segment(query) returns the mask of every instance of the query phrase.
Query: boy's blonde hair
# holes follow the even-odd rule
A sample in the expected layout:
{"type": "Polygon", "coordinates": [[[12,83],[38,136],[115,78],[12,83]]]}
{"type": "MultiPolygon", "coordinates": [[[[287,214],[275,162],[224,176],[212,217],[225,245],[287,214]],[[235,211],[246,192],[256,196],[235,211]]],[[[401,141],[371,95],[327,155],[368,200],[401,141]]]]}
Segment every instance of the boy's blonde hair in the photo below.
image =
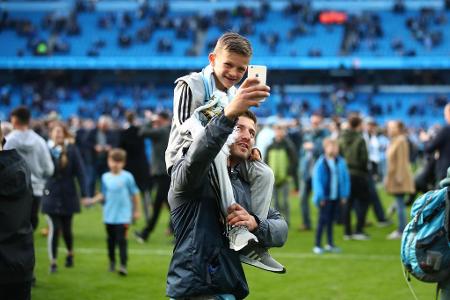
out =
{"type": "Polygon", "coordinates": [[[215,53],[220,50],[224,50],[241,55],[247,57],[251,57],[253,53],[252,48],[250,41],[246,38],[237,33],[233,32],[227,32],[220,37],[216,44],[214,51],[215,53]]]}
{"type": "Polygon", "coordinates": [[[323,147],[324,148],[329,145],[338,145],[338,140],[334,138],[328,137],[326,139],[325,137],[322,143],[323,147]]]}
{"type": "Polygon", "coordinates": [[[116,162],[124,162],[126,161],[126,157],[127,155],[125,150],[118,148],[112,148],[108,153],[108,158],[116,162]]]}

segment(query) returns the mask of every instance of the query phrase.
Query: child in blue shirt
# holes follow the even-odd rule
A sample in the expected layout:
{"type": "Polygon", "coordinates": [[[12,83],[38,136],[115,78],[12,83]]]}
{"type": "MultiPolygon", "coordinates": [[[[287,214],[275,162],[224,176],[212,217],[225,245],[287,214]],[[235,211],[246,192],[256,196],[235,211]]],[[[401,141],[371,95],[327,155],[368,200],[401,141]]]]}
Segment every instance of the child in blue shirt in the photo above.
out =
{"type": "Polygon", "coordinates": [[[333,240],[333,223],[336,210],[339,203],[344,204],[350,193],[350,183],[349,172],[345,161],[342,157],[338,155],[339,151],[339,146],[337,140],[330,138],[325,138],[323,141],[324,154],[319,157],[314,166],[312,179],[313,195],[314,204],[319,207],[319,214],[315,245],[313,252],[317,254],[322,254],[324,250],[321,245],[322,232],[326,227],[328,243],[325,247],[325,251],[335,252],[339,252],[339,248],[336,247],[333,240]]]}
{"type": "Polygon", "coordinates": [[[93,197],[90,203],[95,203],[100,201],[104,201],[103,214],[103,219],[106,226],[107,236],[108,252],[110,263],[110,272],[115,271],[115,249],[118,245],[120,256],[120,262],[119,275],[127,276],[127,232],[129,225],[133,219],[138,219],[140,215],[139,208],[139,190],[131,173],[123,169],[126,161],[126,152],[121,149],[111,149],[108,154],[108,166],[110,171],[102,175],[101,182],[101,193],[93,197]]]}

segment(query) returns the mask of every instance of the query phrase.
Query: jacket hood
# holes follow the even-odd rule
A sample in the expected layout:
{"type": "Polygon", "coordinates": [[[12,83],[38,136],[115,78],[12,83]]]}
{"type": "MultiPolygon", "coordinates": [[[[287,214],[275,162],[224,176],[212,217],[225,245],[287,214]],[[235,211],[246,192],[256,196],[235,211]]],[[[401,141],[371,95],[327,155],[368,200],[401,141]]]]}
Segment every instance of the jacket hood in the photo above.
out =
{"type": "Polygon", "coordinates": [[[360,136],[360,132],[352,130],[346,130],[341,133],[341,137],[340,137],[344,144],[351,144],[354,140],[360,136]]]}
{"type": "Polygon", "coordinates": [[[21,157],[16,150],[5,150],[0,152],[0,197],[12,197],[19,194],[31,184],[30,179],[30,175],[24,161],[21,157]]]}
{"type": "Polygon", "coordinates": [[[22,153],[28,153],[32,151],[32,150],[35,146],[37,142],[36,135],[33,131],[29,130],[26,131],[15,131],[8,136],[6,138],[7,142],[9,138],[10,138],[14,139],[15,149],[22,153]]]}

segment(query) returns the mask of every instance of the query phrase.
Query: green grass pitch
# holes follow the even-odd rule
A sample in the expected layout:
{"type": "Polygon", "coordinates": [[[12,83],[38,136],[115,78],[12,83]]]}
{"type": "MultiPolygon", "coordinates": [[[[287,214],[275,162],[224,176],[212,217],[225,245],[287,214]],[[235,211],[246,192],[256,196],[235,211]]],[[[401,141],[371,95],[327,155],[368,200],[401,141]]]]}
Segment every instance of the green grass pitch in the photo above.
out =
{"type": "MultiPolygon", "coordinates": [[[[342,226],[335,226],[335,239],[337,246],[341,247],[343,253],[318,256],[312,253],[314,233],[297,231],[300,221],[298,196],[291,195],[291,223],[287,244],[282,248],[271,249],[271,254],[287,267],[287,273],[283,275],[274,274],[247,266],[244,267],[251,293],[246,299],[294,299],[317,300],[408,300],[413,298],[404,279],[399,256],[400,241],[389,241],[385,239],[386,235],[395,229],[395,225],[385,228],[368,227],[367,231],[371,236],[371,241],[342,241],[342,226]]],[[[71,269],[64,268],[65,251],[62,239],[60,241],[58,273],[49,275],[49,263],[47,255],[47,240],[37,231],[35,235],[37,285],[32,291],[32,300],[42,300],[81,299],[86,300],[165,299],[166,276],[172,248],[172,239],[164,234],[168,221],[168,213],[165,209],[153,234],[147,244],[141,245],[134,240],[132,232],[143,225],[142,219],[129,230],[129,275],[125,278],[113,273],[108,272],[108,261],[106,251],[106,236],[99,205],[85,210],[74,218],[75,260],[75,267],[71,269]]],[[[434,299],[435,285],[422,283],[412,278],[411,283],[419,299],[434,299]]],[[[382,194],[385,209],[394,199],[382,194]]],[[[41,215],[40,228],[45,226],[45,217],[41,215]]],[[[373,213],[369,212],[368,221],[374,221],[373,213]]],[[[313,207],[312,214],[316,217],[316,211],[313,207]]]]}

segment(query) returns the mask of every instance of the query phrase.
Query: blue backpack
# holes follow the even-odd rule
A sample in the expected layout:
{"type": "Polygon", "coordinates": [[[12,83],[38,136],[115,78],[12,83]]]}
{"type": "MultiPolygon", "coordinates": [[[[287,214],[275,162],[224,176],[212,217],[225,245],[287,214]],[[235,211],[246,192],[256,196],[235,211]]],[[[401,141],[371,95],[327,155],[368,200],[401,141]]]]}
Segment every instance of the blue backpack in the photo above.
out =
{"type": "Polygon", "coordinates": [[[420,281],[437,283],[447,280],[450,275],[450,249],[448,225],[449,223],[449,210],[450,206],[449,197],[450,190],[446,187],[439,190],[430,191],[418,198],[414,203],[411,212],[412,219],[405,228],[403,233],[401,245],[401,259],[407,274],[411,274],[420,281]]]}

